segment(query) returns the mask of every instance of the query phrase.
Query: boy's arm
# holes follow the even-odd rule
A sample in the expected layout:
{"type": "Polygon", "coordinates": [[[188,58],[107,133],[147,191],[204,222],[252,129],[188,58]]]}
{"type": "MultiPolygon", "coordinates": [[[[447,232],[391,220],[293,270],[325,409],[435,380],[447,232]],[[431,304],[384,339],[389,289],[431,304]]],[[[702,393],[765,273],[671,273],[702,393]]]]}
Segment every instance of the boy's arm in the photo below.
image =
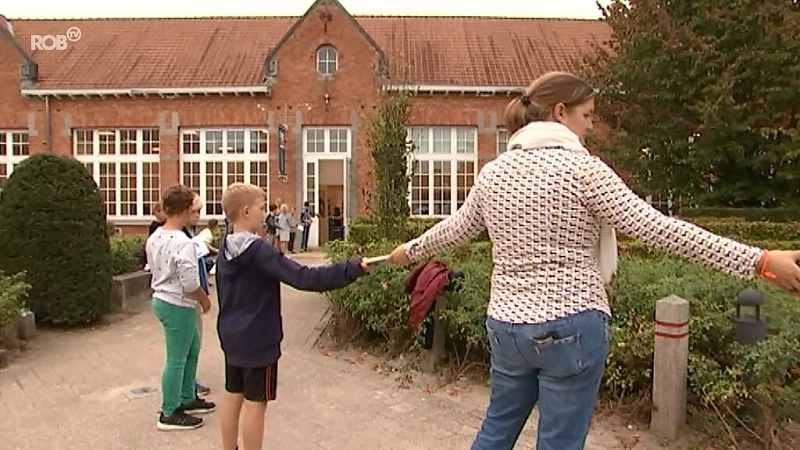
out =
{"type": "Polygon", "coordinates": [[[299,290],[319,292],[338,289],[347,286],[366,273],[361,266],[361,257],[353,257],[348,260],[319,267],[310,267],[302,265],[287,257],[271,246],[263,245],[258,260],[262,270],[281,281],[299,290]]]}

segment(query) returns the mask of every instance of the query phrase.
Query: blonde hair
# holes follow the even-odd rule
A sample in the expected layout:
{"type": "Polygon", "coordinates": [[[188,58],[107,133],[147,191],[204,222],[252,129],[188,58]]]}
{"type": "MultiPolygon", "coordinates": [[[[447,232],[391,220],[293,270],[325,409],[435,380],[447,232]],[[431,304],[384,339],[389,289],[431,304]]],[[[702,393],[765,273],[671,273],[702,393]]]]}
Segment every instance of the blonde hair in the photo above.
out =
{"type": "Polygon", "coordinates": [[[266,198],[265,192],[260,188],[252,184],[237,182],[228,186],[222,197],[222,208],[224,213],[228,220],[233,221],[237,220],[242,209],[260,200],[264,201],[266,198]]]}
{"type": "Polygon", "coordinates": [[[520,97],[513,99],[508,105],[505,112],[507,133],[512,134],[531,122],[548,120],[556,105],[563,103],[568,109],[581,104],[594,97],[595,90],[585,81],[573,74],[566,72],[549,72],[535,80],[531,84],[520,97]]]}

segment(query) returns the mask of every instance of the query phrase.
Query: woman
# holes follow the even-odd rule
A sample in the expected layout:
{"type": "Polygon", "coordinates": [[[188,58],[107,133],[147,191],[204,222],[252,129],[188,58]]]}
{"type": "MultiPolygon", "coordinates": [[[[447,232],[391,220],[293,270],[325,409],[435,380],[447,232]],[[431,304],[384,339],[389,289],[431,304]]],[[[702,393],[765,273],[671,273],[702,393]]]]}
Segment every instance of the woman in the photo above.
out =
{"type": "Polygon", "coordinates": [[[280,204],[280,213],[277,218],[277,238],[279,251],[284,252],[285,253],[288,249],[288,245],[290,240],[290,236],[292,225],[292,221],[287,204],[280,204]]]}
{"type": "Polygon", "coordinates": [[[608,349],[610,309],[603,283],[609,283],[616,269],[616,244],[615,229],[662,249],[743,279],[764,275],[786,290],[800,290],[799,251],[766,251],[720,237],[691,224],[662,215],[632,192],[613,170],[583,148],[584,137],[592,128],[594,88],[569,73],[549,73],[534,81],[519,98],[513,99],[506,109],[507,128],[512,134],[507,152],[483,167],[462,208],[417,238],[394,249],[388,261],[400,266],[419,261],[466,242],[486,228],[493,243],[493,274],[486,326],[491,349],[491,398],[482,426],[473,444],[472,450],[512,449],[534,405],[539,405],[538,450],[582,450],[590,427],[608,349]]]}

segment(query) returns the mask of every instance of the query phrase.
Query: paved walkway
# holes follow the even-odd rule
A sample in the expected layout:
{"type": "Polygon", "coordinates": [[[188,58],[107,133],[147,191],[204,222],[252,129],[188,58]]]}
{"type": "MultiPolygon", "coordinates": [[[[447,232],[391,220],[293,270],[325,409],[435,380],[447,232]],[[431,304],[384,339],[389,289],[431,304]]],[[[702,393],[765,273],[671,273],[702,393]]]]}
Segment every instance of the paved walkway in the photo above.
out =
{"type": "MultiPolygon", "coordinates": [[[[220,444],[215,414],[206,416],[206,426],[196,431],[164,433],[156,431],[155,422],[160,400],[158,392],[141,393],[140,388],[157,388],[164,355],[162,332],[156,320],[148,311],[90,330],[40,332],[23,355],[0,373],[0,448],[5,450],[114,449],[218,449],[220,444]]],[[[286,333],[278,400],[268,408],[266,449],[468,449],[483,416],[488,392],[484,386],[467,385],[427,392],[431,378],[416,374],[410,387],[400,388],[397,372],[378,370],[378,359],[352,352],[328,352],[312,347],[318,333],[316,327],[326,311],[326,300],[320,296],[284,288],[284,325],[286,333]]],[[[199,378],[212,388],[212,401],[222,388],[222,357],[214,330],[215,310],[205,318],[206,335],[200,361],[199,378]]],[[[595,426],[587,448],[599,450],[623,448],[619,439],[628,440],[633,432],[600,420],[595,426]]],[[[517,448],[534,448],[535,432],[532,419],[517,448]]]]}

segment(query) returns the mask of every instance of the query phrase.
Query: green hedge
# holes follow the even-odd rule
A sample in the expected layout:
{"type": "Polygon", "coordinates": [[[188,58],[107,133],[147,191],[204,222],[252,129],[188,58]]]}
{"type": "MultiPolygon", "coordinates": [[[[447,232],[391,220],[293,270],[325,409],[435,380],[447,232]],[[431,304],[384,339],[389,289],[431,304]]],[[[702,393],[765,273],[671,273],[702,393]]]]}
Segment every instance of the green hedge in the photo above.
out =
{"type": "Polygon", "coordinates": [[[141,259],[143,246],[145,240],[143,236],[135,235],[115,235],[110,238],[112,270],[113,275],[119,275],[134,272],[142,269],[141,259]]]}
{"type": "MultiPolygon", "coordinates": [[[[380,236],[374,224],[367,218],[359,218],[350,222],[348,240],[350,242],[363,245],[372,242],[376,242],[390,237],[387,236],[380,236]]],[[[391,238],[398,241],[407,241],[420,235],[442,220],[438,218],[410,218],[403,229],[398,230],[391,238]]],[[[476,241],[488,241],[488,234],[484,231],[475,238],[476,241]]]]}
{"type": "MultiPolygon", "coordinates": [[[[715,408],[735,413],[737,418],[756,430],[761,414],[768,413],[780,422],[800,419],[800,326],[800,305],[797,300],[759,281],[743,281],[655,251],[642,258],[624,248],[610,301],[614,314],[612,321],[613,337],[604,384],[604,394],[614,398],[647,396],[651,392],[653,355],[653,322],[655,303],[658,299],[674,294],[691,301],[689,383],[693,412],[700,416],[715,408]],[[768,301],[765,310],[769,327],[769,337],[756,345],[742,346],[734,339],[735,296],[748,286],[763,290],[768,301]]],[[[414,338],[408,322],[408,298],[403,292],[403,282],[410,269],[379,265],[372,274],[343,289],[328,293],[338,328],[354,327],[367,331],[368,337],[394,351],[403,351],[414,338]]],[[[484,325],[492,267],[490,242],[476,242],[445,253],[435,258],[466,274],[457,291],[448,295],[448,304],[442,315],[448,319],[448,340],[453,348],[468,349],[472,358],[483,361],[488,351],[484,325]]],[[[343,242],[332,243],[326,250],[331,260],[341,260],[359,251],[368,256],[384,254],[394,248],[397,243],[384,240],[363,245],[343,242]]],[[[737,420],[732,420],[730,426],[738,427],[737,420]]]]}
{"type": "Polygon", "coordinates": [[[681,208],[680,215],[687,218],[734,218],[745,221],[770,221],[775,222],[800,221],[800,209],[796,208],[719,208],[704,207],[700,208],[681,208]]]}

